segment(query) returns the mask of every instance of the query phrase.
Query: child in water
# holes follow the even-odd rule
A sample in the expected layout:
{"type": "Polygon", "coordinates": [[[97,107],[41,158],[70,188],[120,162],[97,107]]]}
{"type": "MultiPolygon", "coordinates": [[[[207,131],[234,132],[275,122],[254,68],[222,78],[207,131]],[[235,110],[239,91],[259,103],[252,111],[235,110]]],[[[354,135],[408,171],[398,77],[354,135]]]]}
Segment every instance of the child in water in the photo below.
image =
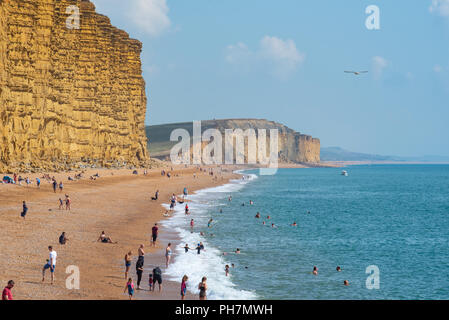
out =
{"type": "Polygon", "coordinates": [[[153,283],[153,275],[151,274],[149,274],[149,287],[150,291],[152,291],[153,283]]]}
{"type": "Polygon", "coordinates": [[[134,286],[132,278],[129,278],[127,284],[126,284],[124,292],[126,292],[127,289],[128,291],[130,301],[131,300],[133,296],[134,292],[134,286]]]}

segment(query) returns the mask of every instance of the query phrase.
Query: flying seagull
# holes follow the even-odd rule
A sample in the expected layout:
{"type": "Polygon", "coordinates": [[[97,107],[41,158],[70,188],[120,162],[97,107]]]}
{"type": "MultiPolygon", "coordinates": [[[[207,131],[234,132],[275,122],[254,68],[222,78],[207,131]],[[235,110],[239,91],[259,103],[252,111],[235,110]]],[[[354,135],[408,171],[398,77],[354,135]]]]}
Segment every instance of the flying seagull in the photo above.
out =
{"type": "Polygon", "coordinates": [[[368,71],[343,71],[346,73],[352,73],[356,75],[360,75],[362,73],[368,73],[368,71]]]}

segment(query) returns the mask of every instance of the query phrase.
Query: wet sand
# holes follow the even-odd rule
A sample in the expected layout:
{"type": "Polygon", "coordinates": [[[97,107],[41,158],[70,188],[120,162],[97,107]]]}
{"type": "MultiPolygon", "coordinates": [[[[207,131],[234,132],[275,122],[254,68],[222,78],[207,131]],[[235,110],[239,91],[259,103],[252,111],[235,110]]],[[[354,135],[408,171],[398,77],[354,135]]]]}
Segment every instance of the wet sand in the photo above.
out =
{"type": "MultiPolygon", "coordinates": [[[[163,272],[165,268],[164,250],[169,241],[173,243],[173,249],[179,240],[174,232],[161,228],[156,248],[150,248],[151,227],[157,222],[164,218],[165,209],[161,205],[168,202],[171,194],[181,194],[184,187],[188,188],[190,193],[196,190],[227,183],[228,179],[238,177],[231,173],[232,167],[217,175],[218,179],[214,180],[210,175],[195,168],[175,167],[173,172],[168,166],[164,169],[171,172],[172,178],[160,175],[161,168],[149,170],[147,176],[143,176],[143,169],[138,169],[139,175],[133,175],[131,170],[87,169],[84,178],[78,181],[68,181],[67,177],[79,172],[49,174],[65,184],[63,191],[54,193],[50,183],[41,178],[41,189],[36,188],[35,178],[43,174],[22,174],[22,177],[29,177],[33,182],[30,186],[22,185],[0,184],[0,221],[3,231],[0,240],[0,279],[2,288],[10,278],[16,282],[13,291],[14,299],[128,299],[128,295],[124,291],[126,283],[124,276],[124,255],[130,250],[134,253],[129,275],[133,278],[136,288],[135,260],[140,243],[145,245],[145,270],[141,286],[145,290],[137,290],[136,299],[180,299],[180,283],[163,280],[163,289],[162,293],[148,291],[148,274],[155,265],[160,266],[163,272]],[[45,282],[42,284],[42,268],[48,258],[48,245],[52,245],[58,255],[55,274],[56,280],[54,284],[50,285],[50,273],[47,269],[45,282]],[[70,265],[78,266],[80,271],[80,290],[66,289],[66,267],[70,265]],[[64,199],[65,194],[69,195],[72,201],[71,210],[59,210],[59,198],[64,199]],[[105,244],[96,241],[103,230],[118,244],[105,244]],[[69,240],[66,245],[59,245],[58,240],[61,231],[65,231],[69,240]],[[25,221],[20,216],[24,199],[29,208],[25,221]],[[158,201],[150,201],[157,188],[160,192],[158,201]],[[88,177],[98,172],[101,177],[94,181],[88,177]],[[192,178],[195,172],[198,178],[192,178]]],[[[199,299],[195,295],[188,294],[187,299],[199,299]]],[[[214,172],[221,172],[216,167],[214,172]]]]}

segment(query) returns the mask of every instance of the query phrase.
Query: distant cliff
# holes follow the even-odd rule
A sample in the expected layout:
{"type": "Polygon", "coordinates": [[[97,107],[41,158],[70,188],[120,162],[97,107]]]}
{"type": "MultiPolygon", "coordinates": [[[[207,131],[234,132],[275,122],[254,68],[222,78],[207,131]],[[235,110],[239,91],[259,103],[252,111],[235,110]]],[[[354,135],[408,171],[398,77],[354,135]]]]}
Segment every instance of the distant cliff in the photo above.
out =
{"type": "MultiPolygon", "coordinates": [[[[202,131],[212,128],[216,128],[224,135],[225,129],[266,129],[268,137],[270,129],[278,129],[279,161],[283,163],[320,163],[320,140],[297,132],[279,123],[262,119],[225,119],[223,120],[213,120],[201,121],[202,131]]],[[[173,130],[180,128],[185,129],[189,132],[190,136],[193,136],[192,122],[186,122],[184,123],[179,123],[149,126],[146,127],[146,132],[148,137],[150,154],[154,157],[165,159],[169,159],[170,150],[177,142],[170,142],[170,135],[173,130]]]]}
{"type": "Polygon", "coordinates": [[[36,169],[66,169],[80,163],[106,165],[141,164],[148,160],[144,122],[146,106],[145,83],[142,76],[140,56],[142,45],[139,41],[130,39],[127,33],[112,26],[108,17],[96,13],[94,5],[86,0],[0,0],[0,171],[36,169]],[[68,29],[66,25],[66,7],[77,4],[80,10],[80,29],[68,29]]]}

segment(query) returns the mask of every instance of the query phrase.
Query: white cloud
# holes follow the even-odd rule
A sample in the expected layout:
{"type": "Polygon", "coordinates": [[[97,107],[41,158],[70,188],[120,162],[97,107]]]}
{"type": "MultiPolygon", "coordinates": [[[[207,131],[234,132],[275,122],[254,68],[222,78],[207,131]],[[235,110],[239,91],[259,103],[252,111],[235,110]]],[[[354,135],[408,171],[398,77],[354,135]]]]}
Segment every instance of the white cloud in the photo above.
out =
{"type": "Polygon", "coordinates": [[[298,65],[304,62],[305,58],[305,54],[299,52],[296,47],[295,43],[292,39],[285,40],[275,37],[266,36],[260,41],[261,50],[260,52],[263,57],[274,62],[275,66],[275,72],[280,76],[285,76],[296,69],[298,65]]]}
{"type": "Polygon", "coordinates": [[[129,11],[127,12],[127,16],[134,21],[134,23],[142,29],[146,33],[152,36],[158,36],[171,26],[171,22],[168,16],[169,9],[165,0],[126,0],[131,3],[129,11]]]}
{"type": "Polygon", "coordinates": [[[381,77],[384,70],[389,64],[389,62],[384,58],[380,56],[376,56],[372,58],[372,61],[374,76],[377,80],[378,79],[381,77]]]}
{"type": "Polygon", "coordinates": [[[440,15],[445,17],[449,17],[449,0],[432,0],[431,6],[429,7],[429,11],[432,13],[436,13],[440,15]]]}
{"type": "Polygon", "coordinates": [[[305,54],[299,52],[294,41],[290,39],[284,40],[276,37],[266,36],[260,40],[259,47],[256,51],[252,51],[245,43],[241,42],[234,45],[229,45],[226,49],[225,59],[228,63],[248,66],[250,64],[257,62],[261,64],[277,77],[284,78],[288,77],[293,72],[305,61],[305,54]]]}
{"type": "Polygon", "coordinates": [[[226,50],[227,52],[225,58],[226,61],[230,63],[237,63],[241,61],[246,60],[252,55],[252,53],[247,46],[247,45],[241,42],[236,43],[238,44],[227,46],[226,50]]]}
{"type": "Polygon", "coordinates": [[[441,66],[440,65],[436,65],[433,67],[433,71],[437,73],[441,73],[443,70],[441,66]]]}

